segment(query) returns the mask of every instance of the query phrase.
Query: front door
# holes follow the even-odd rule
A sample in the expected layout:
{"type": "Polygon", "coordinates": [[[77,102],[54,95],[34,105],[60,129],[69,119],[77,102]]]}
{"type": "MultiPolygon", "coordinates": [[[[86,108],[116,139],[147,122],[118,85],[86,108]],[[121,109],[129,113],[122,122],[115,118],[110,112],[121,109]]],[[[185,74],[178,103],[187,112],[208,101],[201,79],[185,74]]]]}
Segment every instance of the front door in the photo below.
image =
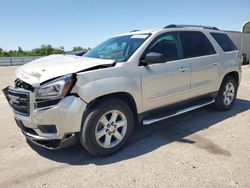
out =
{"type": "Polygon", "coordinates": [[[150,52],[154,52],[163,54],[164,62],[145,66],[140,66],[141,81],[142,85],[143,105],[144,111],[149,111],[149,110],[168,105],[174,103],[182,101],[186,99],[190,98],[190,84],[191,74],[190,61],[183,58],[183,54],[180,37],[178,33],[171,32],[165,33],[157,37],[149,46],[142,57],[146,54],[150,52]]]}

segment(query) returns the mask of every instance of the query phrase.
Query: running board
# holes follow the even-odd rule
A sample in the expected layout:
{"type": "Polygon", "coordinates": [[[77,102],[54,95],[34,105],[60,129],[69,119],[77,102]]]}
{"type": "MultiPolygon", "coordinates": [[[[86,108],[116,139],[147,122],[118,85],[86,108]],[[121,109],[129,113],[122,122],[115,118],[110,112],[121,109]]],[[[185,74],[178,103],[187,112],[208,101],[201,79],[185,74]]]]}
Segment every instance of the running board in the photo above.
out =
{"type": "Polygon", "coordinates": [[[166,116],[158,118],[149,119],[143,120],[143,125],[149,125],[153,123],[167,119],[181,114],[197,109],[207,105],[211,104],[215,102],[214,98],[213,100],[209,101],[207,101],[204,103],[197,104],[189,107],[187,107],[183,109],[177,111],[173,113],[169,114],[166,116]]]}

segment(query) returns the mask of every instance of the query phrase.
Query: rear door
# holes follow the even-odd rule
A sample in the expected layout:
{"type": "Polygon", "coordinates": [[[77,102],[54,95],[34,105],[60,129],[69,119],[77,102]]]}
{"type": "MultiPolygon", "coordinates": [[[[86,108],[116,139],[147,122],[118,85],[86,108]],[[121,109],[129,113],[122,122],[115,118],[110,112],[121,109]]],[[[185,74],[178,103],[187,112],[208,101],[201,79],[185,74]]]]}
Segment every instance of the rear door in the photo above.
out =
{"type": "Polygon", "coordinates": [[[182,31],[181,34],[182,41],[184,54],[184,57],[190,60],[191,67],[192,71],[191,76],[191,97],[199,96],[210,93],[216,91],[217,86],[219,78],[219,74],[220,60],[219,54],[217,54],[214,48],[208,39],[205,34],[199,31],[182,31]]]}

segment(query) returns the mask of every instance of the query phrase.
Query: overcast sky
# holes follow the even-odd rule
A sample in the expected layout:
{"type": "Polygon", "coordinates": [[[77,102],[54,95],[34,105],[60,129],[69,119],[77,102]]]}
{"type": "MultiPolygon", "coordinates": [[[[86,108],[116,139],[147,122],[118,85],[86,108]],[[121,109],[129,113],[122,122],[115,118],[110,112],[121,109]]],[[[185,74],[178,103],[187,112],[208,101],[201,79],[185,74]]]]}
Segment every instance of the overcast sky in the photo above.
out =
{"type": "Polygon", "coordinates": [[[73,46],[92,47],[114,35],[136,29],[140,29],[160,27],[173,23],[180,24],[197,24],[215,26],[223,30],[235,30],[239,31],[244,22],[250,20],[250,0],[211,0],[207,1],[191,0],[174,0],[170,1],[166,0],[1,0],[0,5],[0,48],[7,49],[17,49],[19,45],[26,50],[41,46],[43,44],[50,44],[56,47],[64,46],[66,50],[70,50],[73,46]]]}

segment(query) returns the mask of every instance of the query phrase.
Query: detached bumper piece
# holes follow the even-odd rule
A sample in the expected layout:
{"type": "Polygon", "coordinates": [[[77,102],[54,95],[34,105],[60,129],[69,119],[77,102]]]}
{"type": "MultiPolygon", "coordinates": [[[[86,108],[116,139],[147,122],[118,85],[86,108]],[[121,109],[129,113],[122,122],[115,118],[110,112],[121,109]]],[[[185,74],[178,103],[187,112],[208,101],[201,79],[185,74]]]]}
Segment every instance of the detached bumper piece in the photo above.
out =
{"type": "Polygon", "coordinates": [[[25,127],[21,121],[17,120],[16,121],[16,122],[18,126],[21,130],[25,137],[34,144],[47,149],[51,150],[55,150],[65,148],[70,146],[76,144],[78,139],[77,138],[76,134],[74,133],[66,135],[64,139],[60,140],[56,139],[50,139],[46,137],[39,136],[33,129],[25,127]]]}
{"type": "Polygon", "coordinates": [[[59,149],[66,148],[73,145],[77,143],[77,138],[74,132],[73,134],[72,134],[68,137],[62,140],[55,140],[57,139],[51,140],[36,140],[32,137],[31,137],[23,132],[23,133],[27,139],[36,145],[40,146],[41,147],[51,150],[57,150],[59,149]]]}

